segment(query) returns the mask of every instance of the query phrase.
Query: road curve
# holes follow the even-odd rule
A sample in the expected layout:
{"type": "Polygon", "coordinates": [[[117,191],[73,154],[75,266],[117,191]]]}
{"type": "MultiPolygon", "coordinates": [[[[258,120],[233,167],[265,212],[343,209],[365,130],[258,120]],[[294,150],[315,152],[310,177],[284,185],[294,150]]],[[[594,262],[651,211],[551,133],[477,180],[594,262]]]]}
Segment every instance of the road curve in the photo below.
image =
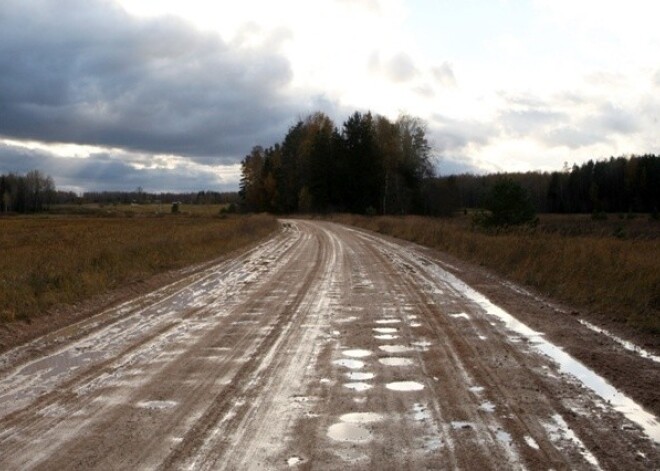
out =
{"type": "Polygon", "coordinates": [[[360,231],[327,222],[283,221],[281,232],[241,256],[223,262],[80,323],[0,356],[0,470],[36,469],[399,469],[659,469],[659,448],[642,430],[534,347],[534,341],[515,332],[467,294],[427,253],[360,231]]]}

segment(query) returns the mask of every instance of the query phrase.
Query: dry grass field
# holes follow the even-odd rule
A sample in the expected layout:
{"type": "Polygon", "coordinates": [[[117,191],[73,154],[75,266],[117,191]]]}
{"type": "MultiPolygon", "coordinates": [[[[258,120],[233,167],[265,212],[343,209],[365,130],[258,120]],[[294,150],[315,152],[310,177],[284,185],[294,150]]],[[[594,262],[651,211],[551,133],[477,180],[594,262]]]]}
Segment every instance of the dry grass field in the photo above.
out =
{"type": "Polygon", "coordinates": [[[218,217],[218,207],[201,207],[197,211],[174,215],[159,215],[137,214],[139,209],[145,214],[144,208],[134,208],[136,213],[127,217],[124,212],[107,217],[72,216],[9,217],[0,219],[0,322],[29,319],[42,314],[57,304],[76,302],[133,281],[142,280],[159,273],[217,257],[258,240],[276,229],[277,223],[273,217],[263,215],[218,217]]]}
{"type": "Polygon", "coordinates": [[[616,321],[625,322],[628,326],[653,334],[660,334],[660,223],[641,216],[633,219],[611,216],[605,221],[594,221],[588,216],[549,216],[542,216],[538,227],[494,232],[485,232],[472,228],[469,217],[459,217],[452,219],[439,219],[416,217],[378,217],[336,216],[336,220],[439,249],[468,261],[481,264],[510,279],[533,288],[549,296],[616,321]]]}
{"type": "MultiPolygon", "coordinates": [[[[127,217],[150,216],[164,215],[171,214],[171,204],[167,203],[127,204],[107,204],[90,203],[86,204],[70,204],[56,205],[50,208],[49,215],[64,215],[68,216],[79,215],[83,215],[103,217],[127,217]]],[[[230,206],[225,204],[205,204],[201,205],[181,204],[179,214],[190,216],[215,216],[219,214],[221,210],[230,206]]],[[[46,217],[46,214],[42,214],[41,217],[46,217]]]]}

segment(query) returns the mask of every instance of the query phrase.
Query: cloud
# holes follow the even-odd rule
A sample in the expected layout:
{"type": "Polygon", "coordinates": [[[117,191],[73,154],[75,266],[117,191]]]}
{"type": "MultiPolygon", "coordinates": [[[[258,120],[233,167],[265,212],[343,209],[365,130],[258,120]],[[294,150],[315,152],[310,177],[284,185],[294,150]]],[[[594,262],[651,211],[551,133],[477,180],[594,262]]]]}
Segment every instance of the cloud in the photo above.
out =
{"type": "Polygon", "coordinates": [[[435,94],[433,87],[427,84],[423,84],[413,88],[413,91],[419,95],[426,98],[432,98],[435,94]]]}
{"type": "MultiPolygon", "coordinates": [[[[634,103],[625,107],[617,106],[603,97],[590,97],[585,93],[566,92],[543,99],[529,94],[515,95],[499,94],[504,100],[504,105],[498,115],[497,122],[508,136],[521,139],[532,138],[549,147],[565,146],[571,149],[577,149],[598,144],[613,145],[616,136],[624,136],[636,133],[643,128],[642,118],[634,103]]],[[[601,76],[608,80],[611,76],[601,76]]]]}
{"type": "Polygon", "coordinates": [[[200,161],[233,162],[256,142],[270,143],[278,140],[299,108],[284,92],[292,77],[290,64],[277,49],[277,42],[257,47],[241,47],[225,43],[218,35],[200,32],[176,17],[141,19],[130,16],[114,4],[101,0],[3,0],[0,9],[0,135],[8,138],[37,140],[47,142],[67,142],[123,148],[152,153],[166,153],[190,156],[200,161]]]}
{"type": "Polygon", "coordinates": [[[633,134],[642,128],[640,120],[636,112],[620,108],[608,103],[600,103],[594,111],[581,118],[575,119],[567,125],[548,130],[540,141],[552,146],[562,145],[575,149],[600,143],[611,144],[616,135],[626,135],[633,134]]]}
{"type": "Polygon", "coordinates": [[[378,14],[381,10],[381,5],[379,0],[334,0],[339,4],[351,7],[365,8],[370,11],[378,14]]]}
{"type": "Polygon", "coordinates": [[[539,140],[549,146],[555,147],[558,146],[565,146],[571,149],[576,149],[608,141],[606,137],[583,128],[572,126],[563,126],[549,130],[544,133],[539,133],[538,138],[539,140]]]}
{"type": "Polygon", "coordinates": [[[436,163],[435,167],[437,175],[442,176],[464,174],[477,174],[484,173],[472,159],[466,156],[459,156],[455,155],[450,157],[441,157],[436,163]]]}
{"type": "Polygon", "coordinates": [[[13,173],[23,174],[31,170],[37,169],[53,177],[58,189],[73,189],[83,191],[117,190],[130,191],[139,186],[150,192],[181,191],[197,191],[203,189],[211,189],[217,191],[234,191],[236,187],[236,179],[232,173],[238,171],[232,167],[217,167],[197,165],[183,159],[134,154],[124,154],[119,157],[105,152],[95,153],[86,158],[60,157],[43,150],[37,150],[0,143],[0,174],[13,173]]]}
{"type": "Polygon", "coordinates": [[[600,105],[595,113],[587,117],[581,122],[581,126],[605,134],[632,134],[641,129],[641,124],[637,112],[605,102],[600,105]]]}
{"type": "Polygon", "coordinates": [[[442,155],[448,155],[462,152],[469,146],[478,147],[486,145],[499,134],[496,128],[493,124],[467,120],[456,119],[441,115],[435,114],[430,122],[429,131],[429,136],[435,150],[442,155]]]}
{"type": "Polygon", "coordinates": [[[435,80],[441,85],[445,87],[456,87],[457,83],[452,68],[449,63],[445,62],[443,64],[437,67],[432,68],[431,72],[435,80]]]}
{"type": "Polygon", "coordinates": [[[508,109],[500,113],[498,121],[509,134],[520,137],[542,133],[549,127],[556,127],[569,119],[565,113],[543,109],[531,109],[508,109]]]}
{"type": "Polygon", "coordinates": [[[373,52],[369,59],[368,66],[370,72],[383,75],[393,82],[398,83],[407,82],[418,76],[418,70],[410,56],[403,52],[400,52],[384,60],[380,56],[379,52],[373,52]]]}

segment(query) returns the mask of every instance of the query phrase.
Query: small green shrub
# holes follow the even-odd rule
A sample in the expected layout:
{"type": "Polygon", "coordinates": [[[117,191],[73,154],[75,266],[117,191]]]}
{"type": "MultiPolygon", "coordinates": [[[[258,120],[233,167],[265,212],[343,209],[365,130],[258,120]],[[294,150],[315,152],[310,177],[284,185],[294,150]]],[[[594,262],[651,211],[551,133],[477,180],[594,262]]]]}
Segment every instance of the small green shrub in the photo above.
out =
{"type": "Polygon", "coordinates": [[[526,191],[517,183],[509,179],[505,179],[495,184],[487,196],[486,201],[486,211],[478,211],[475,215],[473,220],[475,224],[484,227],[499,227],[514,226],[526,224],[533,224],[537,222],[535,209],[526,191]]]}

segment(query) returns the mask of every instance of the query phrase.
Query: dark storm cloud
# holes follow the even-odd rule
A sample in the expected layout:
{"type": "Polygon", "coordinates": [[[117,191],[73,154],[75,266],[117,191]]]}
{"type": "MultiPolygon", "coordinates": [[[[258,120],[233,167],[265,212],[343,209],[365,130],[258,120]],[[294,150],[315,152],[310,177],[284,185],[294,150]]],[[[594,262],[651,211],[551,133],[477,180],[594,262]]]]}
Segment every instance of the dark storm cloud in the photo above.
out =
{"type": "Polygon", "coordinates": [[[37,169],[46,174],[53,176],[58,189],[72,188],[86,190],[120,190],[131,191],[140,186],[150,192],[173,191],[197,191],[203,189],[211,189],[217,191],[235,191],[237,182],[222,180],[211,166],[191,168],[187,166],[180,166],[173,168],[137,168],[129,163],[130,160],[139,161],[141,156],[121,158],[104,153],[93,154],[86,158],[68,158],[56,156],[47,152],[8,145],[0,143],[0,174],[12,173],[23,174],[31,170],[37,169]]]}
{"type": "Polygon", "coordinates": [[[274,49],[230,46],[216,35],[199,32],[186,23],[172,17],[145,20],[132,17],[111,2],[100,0],[3,0],[0,4],[0,136],[49,142],[70,142],[191,156],[197,159],[224,157],[233,162],[255,143],[270,143],[279,139],[297,110],[280,92],[293,76],[288,61],[274,49]]]}

